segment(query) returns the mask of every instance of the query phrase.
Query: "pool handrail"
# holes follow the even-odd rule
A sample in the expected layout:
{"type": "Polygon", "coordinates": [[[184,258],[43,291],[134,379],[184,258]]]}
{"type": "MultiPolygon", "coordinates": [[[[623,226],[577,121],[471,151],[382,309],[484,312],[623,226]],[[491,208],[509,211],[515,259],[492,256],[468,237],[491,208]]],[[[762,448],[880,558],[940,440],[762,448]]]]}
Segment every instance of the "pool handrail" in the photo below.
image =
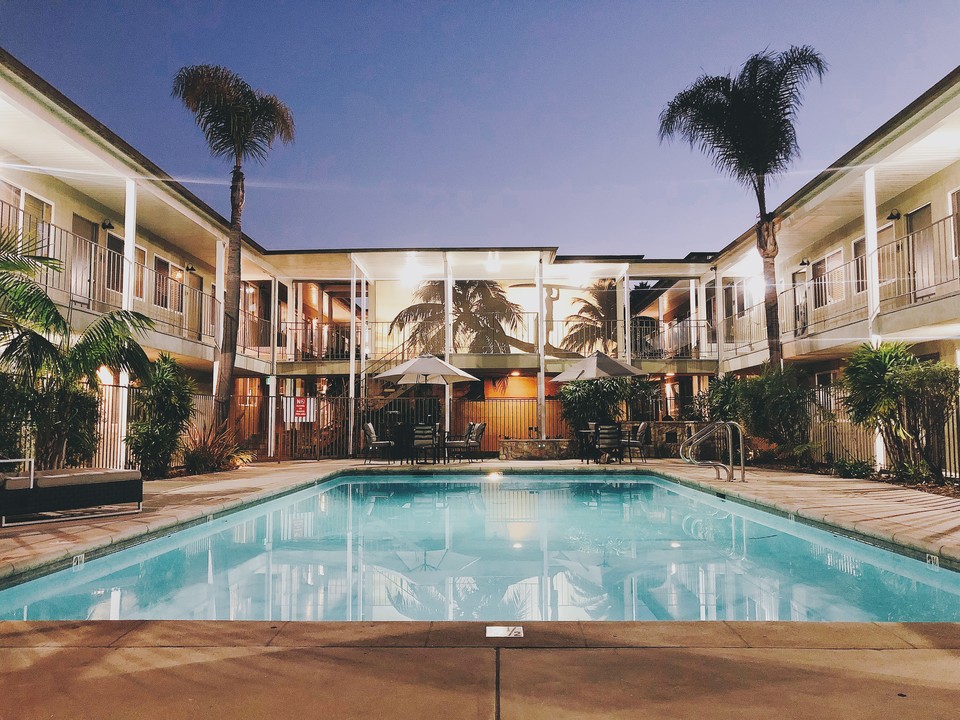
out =
{"type": "Polygon", "coordinates": [[[713,421],[697,432],[684,440],[679,449],[680,458],[689,464],[700,466],[712,467],[716,470],[718,482],[720,478],[720,471],[722,467],[726,473],[728,482],[733,481],[735,474],[735,464],[733,438],[734,427],[739,435],[740,459],[740,481],[745,483],[744,446],[744,432],[742,427],[739,423],[732,421],[713,421]],[[710,460],[701,461],[694,458],[693,453],[694,449],[721,430],[726,432],[729,463],[710,460]]]}

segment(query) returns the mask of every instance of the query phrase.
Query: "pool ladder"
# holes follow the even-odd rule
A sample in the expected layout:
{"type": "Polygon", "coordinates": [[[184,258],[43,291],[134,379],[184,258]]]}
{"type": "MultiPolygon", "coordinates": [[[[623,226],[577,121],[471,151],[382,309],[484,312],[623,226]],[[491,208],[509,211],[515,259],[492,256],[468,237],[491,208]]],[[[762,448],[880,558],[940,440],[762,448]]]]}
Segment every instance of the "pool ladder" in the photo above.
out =
{"type": "Polygon", "coordinates": [[[726,478],[728,482],[733,481],[736,473],[736,468],[734,452],[734,430],[739,437],[740,459],[739,465],[741,482],[745,482],[744,449],[744,433],[742,428],[738,423],[731,421],[716,421],[710,423],[696,433],[684,440],[680,447],[679,453],[681,458],[686,462],[693,465],[714,467],[719,481],[721,468],[726,472],[726,478]],[[726,432],[729,462],[706,460],[702,461],[694,458],[694,450],[701,444],[707,440],[715,437],[718,432],[726,432]]]}

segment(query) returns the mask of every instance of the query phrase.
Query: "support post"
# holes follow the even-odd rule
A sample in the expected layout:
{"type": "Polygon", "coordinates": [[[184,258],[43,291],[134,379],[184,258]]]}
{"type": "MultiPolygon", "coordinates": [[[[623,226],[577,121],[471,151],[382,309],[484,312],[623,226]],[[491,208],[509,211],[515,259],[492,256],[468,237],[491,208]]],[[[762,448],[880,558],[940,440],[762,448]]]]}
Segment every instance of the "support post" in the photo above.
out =
{"type": "Polygon", "coordinates": [[[268,385],[267,448],[268,457],[276,457],[276,447],[277,385],[277,356],[278,350],[277,346],[279,299],[279,283],[277,277],[271,277],[270,343],[271,357],[271,373],[267,380],[268,385]]]}
{"type": "Polygon", "coordinates": [[[723,364],[726,338],[723,320],[725,316],[725,296],[722,277],[718,266],[714,266],[715,278],[715,315],[714,320],[717,340],[718,360],[718,374],[722,376],[723,372],[722,362],[723,364]]]}
{"type": "Polygon", "coordinates": [[[879,313],[879,267],[876,190],[875,185],[875,170],[872,166],[864,172],[863,193],[863,201],[865,249],[867,268],[868,331],[871,343],[875,347],[879,345],[881,339],[877,330],[877,320],[879,313]]]}
{"type": "Polygon", "coordinates": [[[539,362],[537,381],[537,403],[539,434],[540,439],[546,439],[545,373],[546,316],[546,298],[544,290],[543,275],[544,267],[543,252],[540,252],[538,262],[536,276],[536,289],[538,300],[538,319],[537,350],[539,362]]]}
{"type": "MultiPolygon", "coordinates": [[[[447,251],[443,254],[444,270],[444,360],[449,363],[453,352],[453,321],[452,317],[453,303],[453,275],[447,251]]],[[[447,384],[444,388],[444,430],[450,432],[452,396],[451,386],[447,384]]]]}
{"type": "Polygon", "coordinates": [[[630,277],[625,273],[623,277],[622,306],[624,328],[623,335],[623,349],[620,355],[626,363],[632,364],[632,319],[630,299],[630,277]]]}
{"type": "MultiPolygon", "coordinates": [[[[124,233],[124,253],[121,307],[127,311],[133,310],[136,268],[136,242],[137,208],[136,181],[128,177],[125,182],[124,233]]],[[[118,454],[116,467],[120,469],[126,468],[126,440],[128,424],[130,374],[124,370],[119,373],[118,404],[118,454]]]]}
{"type": "Polygon", "coordinates": [[[625,336],[625,329],[628,314],[623,312],[626,295],[624,286],[625,282],[625,274],[619,278],[619,282],[615,282],[615,290],[616,298],[615,305],[617,309],[618,320],[615,329],[615,335],[618,351],[618,356],[622,361],[627,359],[625,336]]]}
{"type": "Polygon", "coordinates": [[[356,344],[356,320],[355,316],[356,300],[357,265],[351,256],[350,324],[349,373],[348,400],[348,456],[352,457],[354,453],[353,437],[354,433],[355,415],[356,344]]]}

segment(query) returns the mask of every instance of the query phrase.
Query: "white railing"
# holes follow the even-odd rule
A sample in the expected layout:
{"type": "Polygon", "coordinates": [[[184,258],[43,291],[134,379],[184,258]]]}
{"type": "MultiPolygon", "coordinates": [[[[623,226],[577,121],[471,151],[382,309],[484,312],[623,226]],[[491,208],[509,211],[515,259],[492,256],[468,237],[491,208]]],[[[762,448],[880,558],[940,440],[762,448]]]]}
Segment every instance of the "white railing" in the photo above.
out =
{"type": "Polygon", "coordinates": [[[867,258],[862,256],[841,265],[822,276],[799,283],[779,294],[779,305],[781,336],[786,339],[813,335],[864,320],[867,316],[867,258]]]}
{"type": "Polygon", "coordinates": [[[959,216],[953,215],[942,219],[935,223],[878,248],[878,261],[880,281],[879,296],[880,312],[883,313],[960,292],[960,267],[958,263],[956,235],[959,216]]]}

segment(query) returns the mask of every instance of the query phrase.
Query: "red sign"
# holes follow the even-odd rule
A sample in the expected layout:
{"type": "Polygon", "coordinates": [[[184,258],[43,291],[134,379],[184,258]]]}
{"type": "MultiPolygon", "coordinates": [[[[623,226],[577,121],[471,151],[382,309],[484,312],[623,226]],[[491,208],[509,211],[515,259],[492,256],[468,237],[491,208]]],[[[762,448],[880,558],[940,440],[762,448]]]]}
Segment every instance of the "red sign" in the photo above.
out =
{"type": "Polygon", "coordinates": [[[307,414],[307,397],[294,397],[294,407],[293,418],[306,418],[307,414]]]}

